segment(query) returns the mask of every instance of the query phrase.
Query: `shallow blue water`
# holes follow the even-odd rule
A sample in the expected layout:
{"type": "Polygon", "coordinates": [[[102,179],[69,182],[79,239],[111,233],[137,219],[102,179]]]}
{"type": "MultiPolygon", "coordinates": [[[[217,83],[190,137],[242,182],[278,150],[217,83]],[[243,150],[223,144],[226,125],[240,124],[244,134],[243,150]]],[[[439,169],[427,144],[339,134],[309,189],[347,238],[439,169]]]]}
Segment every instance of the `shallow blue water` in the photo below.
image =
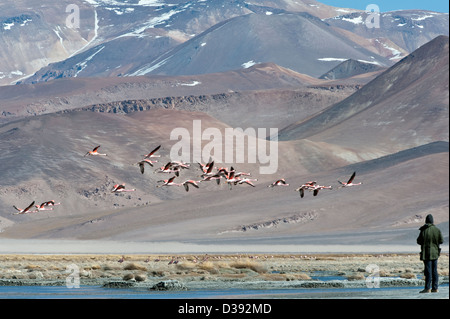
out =
{"type": "MultiPolygon", "coordinates": [[[[104,288],[100,286],[82,286],[79,288],[68,288],[64,286],[51,287],[47,286],[0,286],[0,299],[182,299],[229,298],[246,298],[250,297],[259,298],[263,298],[268,295],[276,297],[285,298],[295,295],[308,295],[320,298],[321,294],[333,292],[334,293],[350,293],[367,292],[371,289],[365,288],[349,288],[307,289],[303,288],[299,289],[278,289],[256,290],[237,289],[219,290],[195,290],[171,292],[151,291],[144,289],[122,289],[104,288]]],[[[398,290],[418,290],[417,286],[416,287],[378,288],[376,292],[398,290]]]]}

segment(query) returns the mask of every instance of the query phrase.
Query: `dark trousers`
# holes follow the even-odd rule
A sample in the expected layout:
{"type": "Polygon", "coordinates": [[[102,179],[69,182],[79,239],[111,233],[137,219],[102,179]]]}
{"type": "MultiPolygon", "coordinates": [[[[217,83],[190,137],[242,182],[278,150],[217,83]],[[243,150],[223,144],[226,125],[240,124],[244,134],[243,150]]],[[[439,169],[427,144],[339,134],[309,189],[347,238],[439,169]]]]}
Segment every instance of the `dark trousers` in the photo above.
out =
{"type": "Polygon", "coordinates": [[[438,284],[439,278],[437,268],[438,261],[437,259],[435,260],[424,260],[424,267],[425,285],[425,289],[438,289],[438,284]]]}

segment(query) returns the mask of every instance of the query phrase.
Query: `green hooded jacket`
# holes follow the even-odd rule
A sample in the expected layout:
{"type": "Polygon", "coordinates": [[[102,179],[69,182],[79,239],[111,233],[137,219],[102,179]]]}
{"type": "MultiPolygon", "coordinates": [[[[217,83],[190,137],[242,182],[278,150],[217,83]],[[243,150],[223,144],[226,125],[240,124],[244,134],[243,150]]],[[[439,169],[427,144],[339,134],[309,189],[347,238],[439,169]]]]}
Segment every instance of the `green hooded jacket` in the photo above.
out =
{"type": "Polygon", "coordinates": [[[421,245],[420,260],[434,260],[438,259],[440,254],[440,250],[439,245],[443,243],[443,237],[441,231],[435,225],[431,223],[427,223],[420,228],[420,233],[417,239],[417,244],[421,245]]]}

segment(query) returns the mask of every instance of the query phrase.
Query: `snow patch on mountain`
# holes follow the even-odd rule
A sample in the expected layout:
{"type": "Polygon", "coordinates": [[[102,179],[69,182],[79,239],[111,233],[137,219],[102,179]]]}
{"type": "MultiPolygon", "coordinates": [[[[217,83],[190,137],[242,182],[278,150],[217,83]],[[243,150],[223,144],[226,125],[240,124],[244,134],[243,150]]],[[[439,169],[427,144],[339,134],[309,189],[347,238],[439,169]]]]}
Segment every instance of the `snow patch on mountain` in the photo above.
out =
{"type": "Polygon", "coordinates": [[[354,24],[363,24],[364,22],[362,16],[358,16],[360,17],[351,18],[347,18],[343,17],[342,20],[345,21],[350,22],[354,24]]]}
{"type": "Polygon", "coordinates": [[[319,58],[316,60],[328,62],[333,62],[338,61],[342,62],[347,60],[347,58],[336,58],[329,57],[325,58],[319,58]]]}
{"type": "Polygon", "coordinates": [[[257,63],[252,60],[249,61],[242,64],[243,69],[244,68],[249,68],[254,65],[257,64],[257,63]]]}
{"type": "Polygon", "coordinates": [[[83,61],[76,64],[75,65],[78,69],[77,73],[73,76],[76,77],[77,77],[79,73],[83,71],[86,67],[88,62],[96,55],[101,51],[103,50],[105,46],[103,46],[98,49],[98,50],[83,61]]]}

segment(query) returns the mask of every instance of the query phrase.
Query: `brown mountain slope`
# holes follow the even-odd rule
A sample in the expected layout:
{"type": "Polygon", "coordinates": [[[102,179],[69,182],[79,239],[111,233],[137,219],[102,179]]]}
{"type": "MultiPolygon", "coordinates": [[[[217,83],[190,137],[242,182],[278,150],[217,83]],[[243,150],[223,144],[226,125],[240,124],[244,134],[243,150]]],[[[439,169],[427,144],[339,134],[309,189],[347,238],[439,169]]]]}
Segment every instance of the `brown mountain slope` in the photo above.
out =
{"type": "Polygon", "coordinates": [[[355,167],[350,166],[315,174],[302,173],[288,177],[290,187],[267,189],[267,182],[258,182],[256,187],[236,187],[232,190],[221,186],[208,189],[201,188],[185,196],[173,197],[141,207],[123,207],[91,213],[58,214],[47,216],[37,214],[28,216],[3,232],[2,237],[33,238],[110,239],[124,241],[178,241],[217,245],[245,240],[246,244],[255,243],[278,244],[285,243],[326,245],[347,244],[412,244],[408,237],[395,239],[409,233],[416,233],[421,219],[428,213],[433,213],[440,222],[448,221],[448,188],[434,188],[435,183],[448,185],[448,143],[447,146],[432,145],[398,154],[394,163],[392,157],[360,163],[355,181],[364,184],[346,189],[323,190],[316,198],[308,191],[303,199],[294,191],[297,186],[309,179],[317,179],[321,183],[337,186],[337,179],[346,179],[355,167]],[[429,167],[434,165],[440,168],[430,171],[429,167]],[[433,192],[423,192],[426,188],[433,188],[433,192]]]}
{"type": "Polygon", "coordinates": [[[379,155],[389,153],[439,140],[448,141],[449,98],[448,93],[448,75],[449,71],[448,58],[448,37],[440,36],[420,48],[376,78],[350,97],[324,110],[307,120],[293,124],[280,131],[280,140],[301,139],[309,139],[321,142],[351,147],[365,154],[366,158],[374,158],[373,152],[379,155]]]}
{"type": "Polygon", "coordinates": [[[23,85],[0,86],[0,121],[4,122],[25,116],[43,114],[97,104],[115,102],[115,101],[203,95],[221,93],[228,93],[236,91],[259,90],[279,88],[295,88],[315,85],[326,84],[326,81],[315,79],[271,63],[254,65],[249,68],[220,73],[195,76],[155,76],[91,78],[66,78],[42,83],[23,85]]]}

